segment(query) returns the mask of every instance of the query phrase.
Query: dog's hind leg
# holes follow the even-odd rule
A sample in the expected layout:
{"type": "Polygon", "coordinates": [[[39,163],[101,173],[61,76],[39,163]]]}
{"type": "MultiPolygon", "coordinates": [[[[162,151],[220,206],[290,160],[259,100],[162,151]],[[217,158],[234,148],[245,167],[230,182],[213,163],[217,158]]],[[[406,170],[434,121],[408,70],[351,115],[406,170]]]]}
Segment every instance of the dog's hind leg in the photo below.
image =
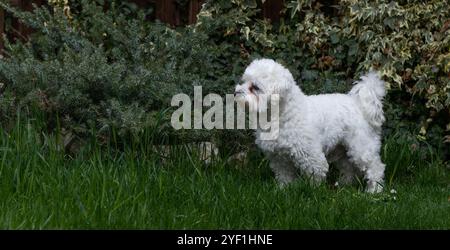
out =
{"type": "Polygon", "coordinates": [[[384,182],[383,180],[384,176],[385,164],[382,163],[380,157],[378,156],[370,163],[371,167],[368,168],[365,172],[365,177],[367,181],[367,184],[366,191],[370,193],[378,193],[382,191],[383,189],[384,182]]]}
{"type": "Polygon", "coordinates": [[[370,193],[377,193],[382,191],[383,187],[383,182],[385,166],[382,162],[379,151],[380,147],[380,140],[379,136],[368,133],[356,133],[354,137],[350,138],[346,141],[347,147],[347,153],[351,161],[357,168],[363,172],[367,183],[366,191],[370,193]]]}
{"type": "Polygon", "coordinates": [[[316,183],[320,183],[324,181],[328,172],[329,166],[325,154],[321,151],[317,150],[313,150],[311,148],[306,151],[296,152],[295,151],[294,156],[297,164],[296,166],[309,178],[316,183]]]}
{"type": "Polygon", "coordinates": [[[359,172],[348,158],[346,150],[344,146],[340,145],[339,144],[336,148],[327,155],[327,159],[329,163],[334,163],[339,171],[339,173],[337,183],[340,185],[349,185],[353,183],[354,181],[358,176],[355,175],[359,174],[359,172]]]}
{"type": "Polygon", "coordinates": [[[283,187],[294,181],[298,176],[298,174],[295,168],[285,160],[281,159],[277,157],[270,160],[270,166],[275,175],[275,177],[279,185],[283,187]]]}
{"type": "Polygon", "coordinates": [[[335,162],[339,170],[339,174],[338,183],[341,185],[350,185],[356,180],[358,172],[357,170],[350,160],[345,156],[342,157],[335,162]]]}

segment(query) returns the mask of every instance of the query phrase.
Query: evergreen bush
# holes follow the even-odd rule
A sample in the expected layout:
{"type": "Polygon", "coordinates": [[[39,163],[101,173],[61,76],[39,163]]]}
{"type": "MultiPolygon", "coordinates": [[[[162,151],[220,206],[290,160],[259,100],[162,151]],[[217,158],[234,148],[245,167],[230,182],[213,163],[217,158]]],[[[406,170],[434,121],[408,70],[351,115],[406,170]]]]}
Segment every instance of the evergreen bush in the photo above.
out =
{"type": "Polygon", "coordinates": [[[59,126],[80,138],[94,136],[108,142],[113,132],[121,138],[137,137],[146,128],[158,129],[158,132],[178,139],[203,140],[211,138],[237,138],[241,141],[251,142],[247,132],[227,131],[174,131],[170,129],[170,100],[173,95],[182,92],[192,95],[193,85],[202,85],[204,93],[211,92],[222,94],[231,93],[246,65],[254,58],[271,57],[287,66],[306,93],[310,94],[348,91],[358,76],[371,68],[379,70],[389,85],[389,91],[385,105],[387,121],[383,132],[409,138],[413,148],[420,149],[424,145],[448,149],[450,122],[450,9],[444,1],[433,0],[429,1],[411,0],[394,1],[380,0],[375,1],[363,0],[326,1],[308,0],[286,1],[283,17],[277,23],[260,17],[260,0],[206,1],[199,15],[197,24],[186,27],[173,29],[160,23],[146,21],[146,13],[120,1],[81,1],[57,1],[51,6],[36,8],[33,13],[20,12],[1,2],[0,6],[11,12],[36,30],[28,42],[6,43],[4,57],[0,61],[0,80],[4,86],[0,106],[1,117],[3,126],[14,119],[17,109],[38,110],[47,114],[49,130],[59,126]]]}

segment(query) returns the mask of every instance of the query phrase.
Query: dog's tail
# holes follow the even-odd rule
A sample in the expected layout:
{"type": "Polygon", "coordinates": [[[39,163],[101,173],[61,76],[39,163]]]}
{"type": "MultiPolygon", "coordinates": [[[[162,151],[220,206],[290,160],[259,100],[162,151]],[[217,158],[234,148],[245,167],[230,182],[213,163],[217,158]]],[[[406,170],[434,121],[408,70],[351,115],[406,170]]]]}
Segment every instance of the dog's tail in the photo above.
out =
{"type": "Polygon", "coordinates": [[[354,97],[362,111],[366,120],[368,121],[371,126],[377,130],[381,128],[381,126],[385,120],[384,113],[383,115],[382,101],[386,93],[385,87],[385,83],[379,76],[377,72],[371,71],[362,77],[360,81],[355,82],[356,84],[349,93],[350,96],[354,97]]]}

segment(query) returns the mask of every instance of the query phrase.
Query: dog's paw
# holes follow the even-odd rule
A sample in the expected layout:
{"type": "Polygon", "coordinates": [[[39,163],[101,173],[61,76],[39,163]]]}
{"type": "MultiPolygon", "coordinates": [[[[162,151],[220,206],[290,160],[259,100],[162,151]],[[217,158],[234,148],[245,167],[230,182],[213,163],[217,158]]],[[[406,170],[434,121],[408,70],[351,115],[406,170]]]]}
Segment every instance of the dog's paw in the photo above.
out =
{"type": "Polygon", "coordinates": [[[383,191],[383,187],[382,183],[377,182],[373,181],[368,181],[366,189],[366,192],[371,193],[373,194],[382,192],[383,191]]]}

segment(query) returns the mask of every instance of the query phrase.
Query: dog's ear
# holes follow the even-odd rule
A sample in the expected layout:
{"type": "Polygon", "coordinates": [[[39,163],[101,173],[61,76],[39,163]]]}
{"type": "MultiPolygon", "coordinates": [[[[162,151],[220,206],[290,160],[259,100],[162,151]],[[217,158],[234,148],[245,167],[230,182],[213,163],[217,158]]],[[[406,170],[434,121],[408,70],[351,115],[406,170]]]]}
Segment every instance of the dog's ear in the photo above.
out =
{"type": "Polygon", "coordinates": [[[274,94],[278,94],[282,97],[289,93],[292,89],[291,89],[295,84],[295,82],[290,72],[286,69],[286,70],[281,73],[283,74],[279,74],[273,81],[277,83],[273,86],[277,89],[272,93],[274,94]]]}

